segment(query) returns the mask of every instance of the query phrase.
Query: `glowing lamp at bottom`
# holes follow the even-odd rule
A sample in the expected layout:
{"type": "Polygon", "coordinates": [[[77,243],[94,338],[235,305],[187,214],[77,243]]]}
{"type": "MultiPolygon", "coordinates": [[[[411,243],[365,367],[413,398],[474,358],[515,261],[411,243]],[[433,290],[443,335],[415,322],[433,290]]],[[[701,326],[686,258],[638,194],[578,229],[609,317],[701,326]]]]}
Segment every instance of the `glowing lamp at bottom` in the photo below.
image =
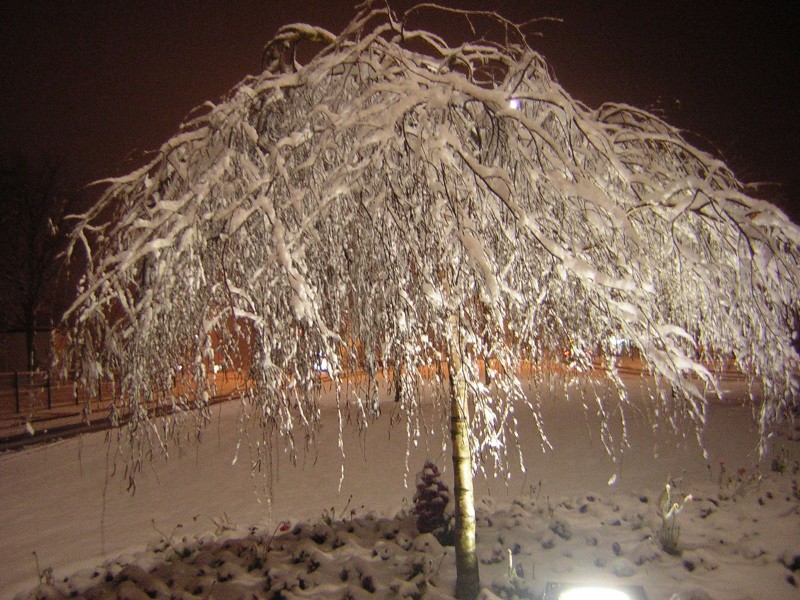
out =
{"type": "Polygon", "coordinates": [[[543,600],[648,600],[643,587],[636,585],[618,585],[614,586],[592,585],[580,583],[563,583],[549,582],[546,587],[545,594],[543,600]]]}
{"type": "Polygon", "coordinates": [[[594,586],[577,586],[566,589],[558,594],[558,600],[632,600],[631,596],[621,590],[594,586]]]}

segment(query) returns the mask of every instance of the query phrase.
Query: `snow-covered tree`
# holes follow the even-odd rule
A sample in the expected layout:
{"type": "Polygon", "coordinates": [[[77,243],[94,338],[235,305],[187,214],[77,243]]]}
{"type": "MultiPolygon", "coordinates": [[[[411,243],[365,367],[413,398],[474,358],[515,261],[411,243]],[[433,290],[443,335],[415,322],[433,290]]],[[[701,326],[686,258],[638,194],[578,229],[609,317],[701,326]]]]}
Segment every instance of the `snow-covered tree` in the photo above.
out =
{"type": "Polygon", "coordinates": [[[451,425],[457,541],[458,597],[473,598],[479,587],[471,481],[477,464],[502,469],[515,449],[516,412],[531,409],[546,445],[536,397],[524,394],[518,377],[520,364],[562,360],[565,347],[577,366],[600,360],[613,386],[597,387],[596,408],[624,422],[628,398],[612,358],[601,350],[611,338],[629,340],[659,383],[652,410],[661,416],[688,415],[702,425],[707,394],[718,393],[713,365],[728,358],[764,388],[760,419],[763,431],[795,402],[799,357],[792,344],[799,304],[799,230],[774,206],[749,197],[724,163],[688,144],[674,128],[649,113],[616,103],[591,110],[575,100],[553,80],[544,59],[528,46],[519,28],[495,15],[454,15],[494,20],[504,33],[503,39],[450,46],[438,35],[406,27],[406,16],[367,4],[340,35],[300,23],[282,28],[264,52],[265,71],[242,81],[227,97],[184,125],[147,166],[112,182],[96,206],[81,216],[72,240],[89,254],[89,266],[68,319],[73,353],[66,363],[88,381],[112,376],[121,391],[113,414],[124,416],[134,471],[148,453],[165,452],[179,440],[176,422],[189,417],[200,429],[209,419],[209,370],[214,362],[246,372],[245,410],[264,435],[255,446],[265,452],[273,435],[294,451],[296,431],[312,437],[319,418],[320,364],[324,361],[336,386],[340,408],[364,426],[377,409],[377,382],[382,377],[394,387],[395,410],[419,431],[419,390],[428,377],[441,383],[440,414],[451,425]],[[323,46],[305,65],[296,63],[296,48],[304,41],[323,46]],[[158,422],[151,415],[166,406],[172,415],[158,422]],[[362,384],[347,379],[356,369],[366,375],[362,384]]]}

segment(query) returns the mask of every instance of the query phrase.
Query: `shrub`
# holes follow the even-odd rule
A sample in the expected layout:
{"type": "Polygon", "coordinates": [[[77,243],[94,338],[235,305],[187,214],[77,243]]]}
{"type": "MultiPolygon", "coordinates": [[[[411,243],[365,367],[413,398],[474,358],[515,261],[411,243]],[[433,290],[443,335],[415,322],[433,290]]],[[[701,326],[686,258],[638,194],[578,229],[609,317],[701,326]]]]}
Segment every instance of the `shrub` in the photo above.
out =
{"type": "Polygon", "coordinates": [[[433,533],[442,544],[450,529],[450,520],[447,510],[450,499],[450,491],[446,484],[441,480],[441,473],[438,467],[431,461],[427,461],[421,471],[416,476],[416,491],[413,498],[414,506],[414,511],[417,516],[417,528],[420,533],[433,533]]]}

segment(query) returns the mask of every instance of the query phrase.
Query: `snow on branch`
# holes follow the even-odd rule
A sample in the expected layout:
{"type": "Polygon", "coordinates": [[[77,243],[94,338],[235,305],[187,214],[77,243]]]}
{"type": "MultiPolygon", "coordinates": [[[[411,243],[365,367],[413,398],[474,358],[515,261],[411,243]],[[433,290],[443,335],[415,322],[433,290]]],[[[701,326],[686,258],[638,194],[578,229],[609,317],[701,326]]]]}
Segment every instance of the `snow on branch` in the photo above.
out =
{"type": "MultiPolygon", "coordinates": [[[[203,415],[211,392],[207,379],[215,364],[246,373],[251,411],[265,431],[277,430],[291,440],[297,424],[312,429],[319,415],[320,364],[340,383],[355,370],[394,382],[399,407],[414,415],[422,375],[440,367],[452,332],[447,321],[456,314],[467,360],[475,447],[503,464],[510,446],[508,427],[516,402],[527,402],[517,377],[522,361],[544,364],[562,361],[565,348],[577,349],[603,364],[624,403],[624,387],[605,348],[610,339],[628,340],[656,376],[670,384],[672,408],[703,420],[705,392],[717,386],[711,363],[728,357],[765,387],[764,428],[795,400],[799,357],[794,346],[798,309],[798,229],[776,207],[749,197],[724,163],[688,144],[673,127],[639,109],[610,103],[592,111],[573,99],[551,77],[545,60],[528,46],[520,28],[502,20],[514,43],[478,41],[452,48],[434,33],[410,29],[391,10],[365,7],[339,37],[308,24],[285,26],[265,49],[265,72],[244,80],[222,101],[184,125],[147,166],[111,183],[97,205],[79,219],[72,243],[89,240],[93,259],[68,318],[73,354],[68,364],[86,378],[111,375],[120,383],[133,431],[148,430],[148,406],[165,405],[203,415]],[[307,64],[299,64],[292,50],[304,39],[324,46],[307,64]]],[[[365,422],[376,408],[372,384],[348,386],[341,399],[365,422]]]]}

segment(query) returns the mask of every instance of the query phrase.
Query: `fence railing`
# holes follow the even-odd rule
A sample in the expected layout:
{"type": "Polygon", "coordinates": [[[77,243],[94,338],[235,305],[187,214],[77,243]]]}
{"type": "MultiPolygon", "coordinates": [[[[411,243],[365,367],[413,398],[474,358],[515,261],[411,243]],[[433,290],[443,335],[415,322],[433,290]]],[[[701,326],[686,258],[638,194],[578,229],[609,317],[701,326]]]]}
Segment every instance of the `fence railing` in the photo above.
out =
{"type": "MultiPolygon", "coordinates": [[[[113,381],[105,381],[95,389],[87,389],[70,380],[59,380],[52,377],[49,373],[41,371],[27,372],[20,371],[0,374],[0,415],[17,414],[24,415],[54,408],[69,406],[85,406],[88,402],[92,408],[106,406],[120,394],[113,381]]],[[[233,372],[221,372],[209,376],[218,397],[243,389],[245,384],[241,374],[233,372]]]]}
{"type": "MultiPolygon", "coordinates": [[[[88,402],[92,407],[106,405],[118,396],[114,382],[106,381],[93,390],[86,389],[75,382],[55,379],[47,372],[41,371],[27,372],[20,371],[0,374],[0,414],[27,414],[49,409],[66,406],[85,406],[88,402]]],[[[222,396],[244,388],[246,384],[241,374],[233,372],[221,372],[210,376],[218,395],[222,396]]],[[[622,371],[641,372],[643,367],[638,357],[620,357],[617,367],[622,371]]],[[[740,379],[744,376],[731,365],[719,372],[720,379],[740,379]]],[[[521,374],[525,375],[542,369],[542,365],[534,365],[530,363],[521,363],[521,374]]],[[[328,373],[320,373],[324,380],[328,373]]]]}
{"type": "Polygon", "coordinates": [[[8,373],[0,373],[0,413],[13,413],[22,414],[71,405],[84,405],[87,401],[100,403],[112,399],[114,394],[114,386],[112,381],[104,382],[94,390],[88,390],[72,381],[67,381],[54,379],[48,372],[40,371],[28,372],[19,371],[8,373]]]}

